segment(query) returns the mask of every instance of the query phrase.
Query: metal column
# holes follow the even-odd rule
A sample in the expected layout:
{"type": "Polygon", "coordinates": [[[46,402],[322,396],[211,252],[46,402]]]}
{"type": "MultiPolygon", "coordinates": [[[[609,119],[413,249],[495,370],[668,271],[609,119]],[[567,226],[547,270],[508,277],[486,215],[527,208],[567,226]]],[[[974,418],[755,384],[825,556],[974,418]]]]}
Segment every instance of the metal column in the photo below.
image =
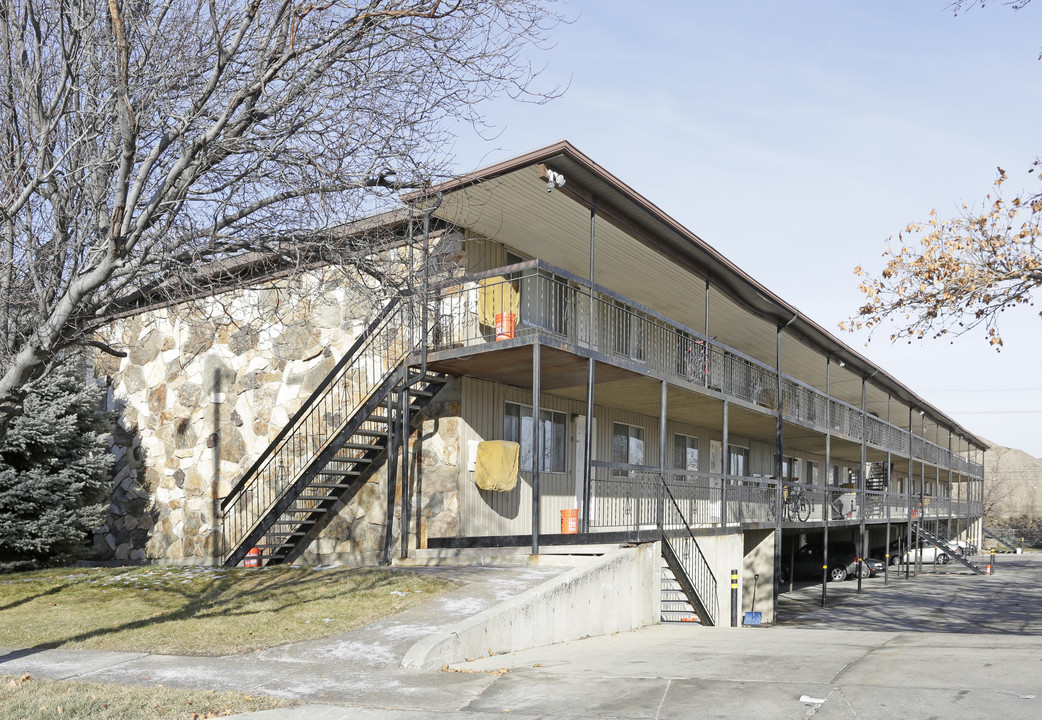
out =
{"type": "Polygon", "coordinates": [[[542,429],[540,423],[540,395],[541,391],[540,382],[541,374],[540,370],[541,360],[540,345],[538,341],[533,344],[532,389],[533,424],[532,493],[532,555],[539,555],[540,495],[540,467],[542,460],[541,439],[542,429]]]}
{"type": "MultiPolygon", "coordinates": [[[[587,375],[584,450],[583,484],[582,515],[581,528],[584,533],[589,532],[592,482],[592,474],[591,469],[593,441],[595,362],[592,357],[587,360],[587,375]]],[[[592,286],[595,281],[595,246],[597,202],[595,197],[591,206],[590,217],[589,279],[592,286]]],[[[588,301],[587,326],[588,341],[592,350],[593,345],[595,316],[594,309],[594,299],[592,289],[588,301]]]]}

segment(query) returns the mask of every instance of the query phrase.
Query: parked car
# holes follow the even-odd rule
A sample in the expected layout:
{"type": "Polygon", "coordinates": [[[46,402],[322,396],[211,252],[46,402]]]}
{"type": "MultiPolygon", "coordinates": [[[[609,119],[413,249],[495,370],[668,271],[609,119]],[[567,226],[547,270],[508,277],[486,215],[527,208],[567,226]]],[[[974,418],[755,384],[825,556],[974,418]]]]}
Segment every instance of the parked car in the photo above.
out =
{"type": "Polygon", "coordinates": [[[890,542],[889,546],[881,546],[871,549],[870,556],[877,558],[886,558],[889,554],[889,563],[894,566],[900,562],[907,546],[907,540],[904,538],[898,538],[890,542]]]}
{"type": "MultiPolygon", "coordinates": [[[[865,558],[862,560],[861,575],[862,579],[874,577],[885,569],[885,562],[876,558],[865,558]]],[[[851,572],[856,572],[856,562],[855,565],[851,572]]]]}
{"type": "MultiPolygon", "coordinates": [[[[792,575],[784,559],[782,567],[783,582],[789,578],[816,578],[821,576],[823,570],[824,544],[819,542],[812,542],[801,547],[795,552],[792,575]]],[[[857,561],[858,557],[855,543],[846,541],[829,542],[828,551],[828,578],[833,581],[840,581],[856,576],[858,569],[857,561]]],[[[866,558],[862,567],[862,578],[872,577],[884,568],[884,563],[879,560],[866,558]]]]}
{"type": "Polygon", "coordinates": [[[903,555],[903,561],[910,563],[915,562],[921,548],[922,563],[948,564],[951,560],[949,556],[927,540],[919,540],[918,543],[913,542],[912,548],[903,555]]]}

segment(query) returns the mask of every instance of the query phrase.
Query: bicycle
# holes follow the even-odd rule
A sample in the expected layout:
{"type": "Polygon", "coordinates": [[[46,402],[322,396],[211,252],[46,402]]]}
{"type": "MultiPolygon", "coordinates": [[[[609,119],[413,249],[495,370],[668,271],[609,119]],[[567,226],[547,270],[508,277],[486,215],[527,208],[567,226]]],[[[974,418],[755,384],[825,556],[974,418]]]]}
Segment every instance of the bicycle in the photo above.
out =
{"type": "MultiPolygon", "coordinates": [[[[782,520],[792,522],[807,522],[811,516],[812,506],[804,490],[798,487],[783,486],[782,520]]],[[[768,505],[768,515],[772,522],[776,516],[775,505],[772,500],[768,505]]]]}

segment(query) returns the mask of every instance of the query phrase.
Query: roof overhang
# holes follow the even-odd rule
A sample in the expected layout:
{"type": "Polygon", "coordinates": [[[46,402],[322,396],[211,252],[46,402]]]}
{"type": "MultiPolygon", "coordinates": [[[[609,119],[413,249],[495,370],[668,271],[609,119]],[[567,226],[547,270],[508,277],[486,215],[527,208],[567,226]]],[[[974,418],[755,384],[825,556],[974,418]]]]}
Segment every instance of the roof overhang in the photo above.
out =
{"type": "Polygon", "coordinates": [[[930,413],[935,420],[963,438],[984,449],[990,446],[896,379],[751,277],[718,251],[565,140],[549,146],[434,186],[428,191],[411,193],[403,198],[408,203],[423,206],[439,198],[441,202],[433,214],[443,220],[496,238],[503,229],[503,211],[512,204],[522,208],[529,193],[546,193],[545,179],[540,187],[540,170],[549,169],[564,176],[566,183],[553,189],[556,203],[574,202],[621,230],[640,243],[679,264],[761,318],[845,366],[852,373],[865,379],[910,408],[930,413]],[[485,212],[495,204],[498,212],[485,212]]]}

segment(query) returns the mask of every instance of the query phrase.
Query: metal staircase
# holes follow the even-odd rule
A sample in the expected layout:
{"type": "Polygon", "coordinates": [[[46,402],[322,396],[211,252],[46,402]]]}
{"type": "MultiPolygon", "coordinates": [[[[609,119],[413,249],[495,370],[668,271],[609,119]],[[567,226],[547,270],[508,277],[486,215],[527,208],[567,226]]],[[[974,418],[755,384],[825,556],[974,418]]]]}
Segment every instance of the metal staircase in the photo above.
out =
{"type": "Polygon", "coordinates": [[[977,573],[982,575],[986,573],[985,569],[955,550],[946,540],[923,527],[918,527],[916,532],[919,537],[934,545],[938,550],[950,558],[962,564],[977,573]]]}
{"type": "Polygon", "coordinates": [[[677,595],[681,595],[702,625],[711,626],[716,624],[718,615],[717,582],[708,562],[703,554],[685,517],[667,484],[663,479],[659,526],[661,533],[661,553],[666,567],[672,576],[675,587],[671,583],[668,601],[665,592],[665,579],[663,583],[662,609],[660,619],[664,621],[681,621],[681,616],[676,615],[681,602],[677,595]],[[671,612],[670,620],[666,618],[667,601],[671,612]]]}
{"type": "Polygon", "coordinates": [[[1006,538],[987,528],[982,528],[984,534],[1007,548],[1011,551],[1016,552],[1018,548],[1014,541],[1012,542],[1006,539],[1006,538]]]}
{"type": "Polygon", "coordinates": [[[446,378],[425,373],[413,374],[405,363],[412,348],[403,304],[395,299],[373,321],[221,503],[222,519],[223,565],[236,566],[249,554],[258,566],[292,561],[302,551],[308,537],[329,515],[341,499],[358,490],[385,460],[395,432],[409,432],[419,423],[419,414],[445,382],[446,378]]]}
{"type": "Polygon", "coordinates": [[[701,623],[701,619],[689,601],[681,585],[667,563],[663,562],[661,569],[661,584],[660,588],[661,598],[660,620],[662,623],[689,622],[701,623]]]}

